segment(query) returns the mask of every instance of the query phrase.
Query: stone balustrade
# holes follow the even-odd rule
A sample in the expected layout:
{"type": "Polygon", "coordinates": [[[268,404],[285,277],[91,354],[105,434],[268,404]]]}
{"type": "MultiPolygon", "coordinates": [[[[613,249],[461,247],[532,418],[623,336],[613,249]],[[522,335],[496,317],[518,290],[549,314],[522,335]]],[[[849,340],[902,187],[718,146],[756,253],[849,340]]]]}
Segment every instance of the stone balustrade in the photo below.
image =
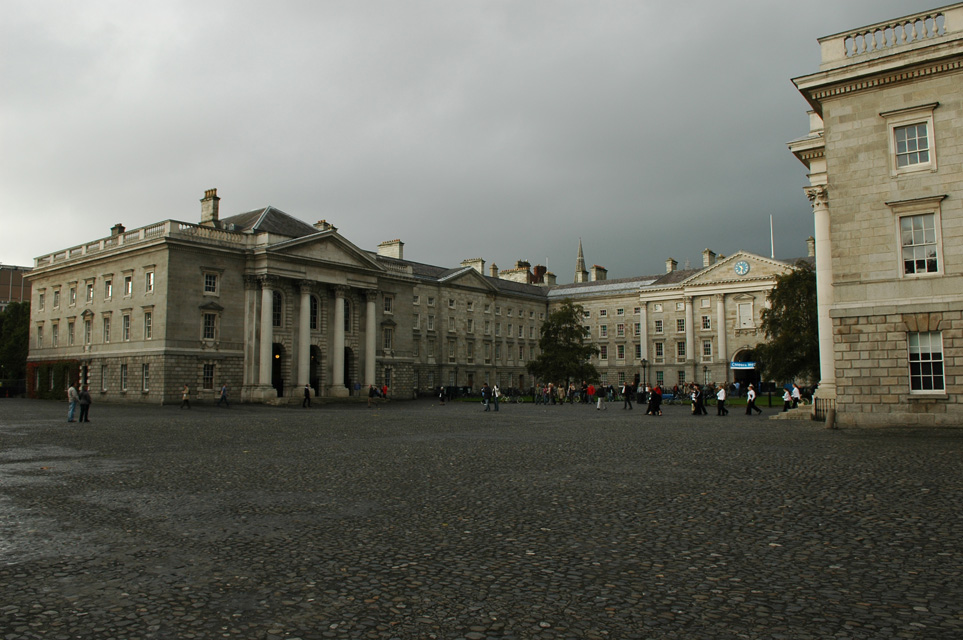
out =
{"type": "Polygon", "coordinates": [[[218,242],[224,242],[236,245],[248,245],[250,236],[239,232],[223,230],[217,228],[172,220],[168,220],[108,237],[35,258],[35,268],[40,268],[84,257],[95,253],[127,246],[164,237],[179,237],[188,236],[194,239],[202,239],[218,242]]]}
{"type": "Polygon", "coordinates": [[[912,46],[951,34],[963,32],[963,3],[937,9],[825,37],[818,40],[821,48],[821,68],[826,69],[856,62],[865,57],[876,57],[893,53],[902,48],[912,46]]]}

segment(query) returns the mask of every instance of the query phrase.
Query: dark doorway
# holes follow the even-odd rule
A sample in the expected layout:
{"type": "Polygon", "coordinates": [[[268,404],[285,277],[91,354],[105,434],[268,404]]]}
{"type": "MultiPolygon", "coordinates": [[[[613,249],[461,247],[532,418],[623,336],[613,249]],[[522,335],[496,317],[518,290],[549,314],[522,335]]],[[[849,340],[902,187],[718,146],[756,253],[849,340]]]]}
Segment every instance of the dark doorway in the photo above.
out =
{"type": "Polygon", "coordinates": [[[284,350],[283,345],[274,342],[272,350],[272,386],[276,389],[278,397],[283,397],[284,393],[284,385],[283,372],[282,368],[284,359],[284,350]]]}
{"type": "Polygon", "coordinates": [[[344,386],[350,390],[351,388],[351,373],[353,361],[353,353],[350,347],[344,347],[344,361],[343,376],[344,386]]]}
{"type": "Polygon", "coordinates": [[[322,372],[322,359],[320,347],[314,346],[310,346],[310,361],[309,370],[310,386],[314,389],[316,396],[321,396],[322,372]]]}
{"type": "Polygon", "coordinates": [[[753,384],[758,393],[760,386],[760,378],[758,370],[755,366],[749,368],[748,363],[755,363],[755,353],[750,349],[745,349],[736,353],[730,366],[733,374],[733,381],[739,383],[739,394],[744,396],[749,384],[753,384]],[[746,367],[740,367],[739,363],[746,363],[746,367]]]}

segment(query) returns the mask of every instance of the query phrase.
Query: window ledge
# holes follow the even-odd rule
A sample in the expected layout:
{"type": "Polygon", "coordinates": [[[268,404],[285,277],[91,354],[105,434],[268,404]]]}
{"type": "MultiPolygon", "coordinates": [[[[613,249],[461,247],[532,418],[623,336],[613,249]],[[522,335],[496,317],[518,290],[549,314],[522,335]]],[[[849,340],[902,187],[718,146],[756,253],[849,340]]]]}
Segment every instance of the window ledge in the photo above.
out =
{"type": "Polygon", "coordinates": [[[911,402],[942,401],[948,400],[950,396],[945,392],[911,392],[907,399],[911,402]]]}

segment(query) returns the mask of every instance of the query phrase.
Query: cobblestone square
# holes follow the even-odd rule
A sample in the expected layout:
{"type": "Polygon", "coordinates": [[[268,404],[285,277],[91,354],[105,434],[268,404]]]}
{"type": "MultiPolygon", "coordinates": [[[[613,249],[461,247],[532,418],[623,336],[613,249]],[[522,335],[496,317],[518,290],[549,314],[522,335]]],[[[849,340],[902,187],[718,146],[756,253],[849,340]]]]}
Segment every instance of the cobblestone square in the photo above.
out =
{"type": "Polygon", "coordinates": [[[379,639],[598,638],[631,639],[957,639],[963,636],[963,429],[826,430],[811,422],[750,417],[736,406],[728,417],[692,416],[687,407],[669,407],[658,419],[612,402],[605,412],[586,406],[501,405],[501,411],[484,413],[476,403],[417,402],[292,408],[253,406],[138,407],[94,404],[90,424],[67,424],[65,403],[5,399],[0,402],[0,639],[379,639]]]}

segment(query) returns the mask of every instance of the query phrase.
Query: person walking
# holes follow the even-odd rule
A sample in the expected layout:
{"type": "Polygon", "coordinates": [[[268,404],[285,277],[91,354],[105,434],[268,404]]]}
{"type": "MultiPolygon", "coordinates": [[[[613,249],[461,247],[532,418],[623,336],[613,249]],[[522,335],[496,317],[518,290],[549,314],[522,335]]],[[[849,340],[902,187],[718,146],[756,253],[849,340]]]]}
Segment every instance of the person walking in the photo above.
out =
{"type": "Polygon", "coordinates": [[[311,408],[311,388],[309,383],[306,383],[304,387],[303,394],[302,408],[311,408]]]}
{"type": "Polygon", "coordinates": [[[499,412],[499,399],[501,394],[498,386],[496,382],[492,389],[492,394],[494,410],[495,412],[499,412]]]}
{"type": "Polygon", "coordinates": [[[481,392],[482,402],[484,406],[484,411],[490,411],[490,406],[491,390],[487,382],[485,382],[482,387],[481,392]]]}
{"type": "Polygon", "coordinates": [[[223,402],[225,408],[229,408],[228,395],[228,387],[226,382],[222,382],[222,386],[220,390],[220,393],[218,401],[215,406],[220,406],[223,402]]]}
{"type": "Polygon", "coordinates": [[[621,392],[623,396],[623,409],[633,410],[632,401],[633,390],[631,384],[626,382],[622,387],[621,392]]]}
{"type": "Polygon", "coordinates": [[[92,400],[89,391],[89,386],[85,384],[79,394],[79,405],[80,407],[79,422],[85,423],[89,423],[89,411],[92,400]]]}
{"type": "Polygon", "coordinates": [[[367,406],[368,408],[372,407],[375,399],[378,393],[374,386],[375,385],[369,385],[368,397],[367,406]]]}
{"type": "Polygon", "coordinates": [[[67,422],[71,423],[76,421],[74,417],[79,403],[79,394],[75,383],[71,383],[67,390],[68,404],[67,422]]]}
{"type": "Polygon", "coordinates": [[[191,409],[190,400],[190,389],[189,385],[185,383],[182,390],[182,402],[179,409],[183,409],[185,406],[189,409],[191,409]]]}
{"type": "Polygon", "coordinates": [[[725,406],[726,400],[726,389],[725,384],[721,384],[716,395],[717,401],[717,416],[725,416],[729,413],[725,406]]]}
{"type": "Polygon", "coordinates": [[[747,398],[746,415],[755,415],[751,412],[754,411],[758,413],[762,413],[762,410],[755,405],[756,393],[754,385],[750,384],[749,383],[747,393],[747,398]]]}
{"type": "Polygon", "coordinates": [[[792,404],[792,408],[797,408],[801,400],[801,392],[797,384],[793,382],[791,392],[792,404]]]}
{"type": "Polygon", "coordinates": [[[792,406],[792,394],[788,388],[784,388],[783,400],[784,402],[783,412],[788,412],[792,406]]]}

